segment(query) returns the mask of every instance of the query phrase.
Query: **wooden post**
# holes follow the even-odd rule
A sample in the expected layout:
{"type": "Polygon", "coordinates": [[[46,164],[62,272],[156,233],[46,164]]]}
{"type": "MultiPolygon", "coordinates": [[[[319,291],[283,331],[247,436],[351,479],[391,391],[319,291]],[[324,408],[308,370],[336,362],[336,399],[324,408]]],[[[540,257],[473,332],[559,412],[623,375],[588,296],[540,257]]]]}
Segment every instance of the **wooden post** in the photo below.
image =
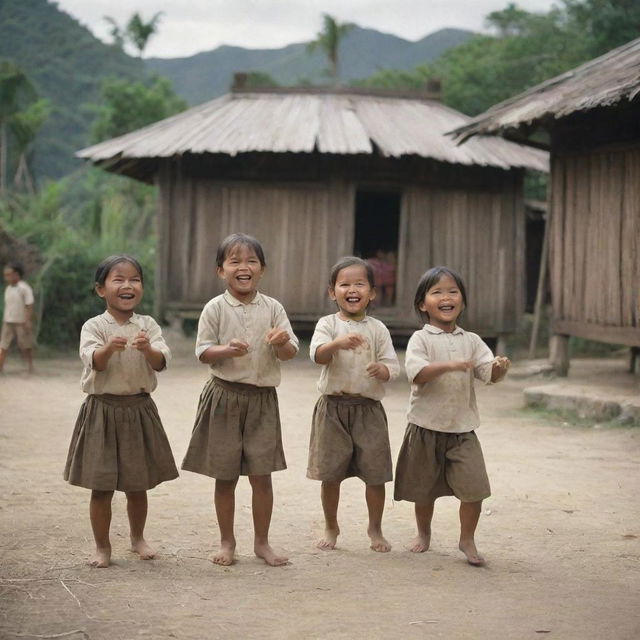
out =
{"type": "Polygon", "coordinates": [[[534,315],[531,333],[528,357],[532,359],[535,357],[540,321],[543,309],[546,277],[547,272],[548,250],[550,231],[550,215],[546,216],[541,255],[534,311],[534,315]]]}
{"type": "Polygon", "coordinates": [[[561,377],[565,377],[568,375],[569,365],[569,335],[553,334],[550,339],[550,361],[557,375],[561,377]]]}

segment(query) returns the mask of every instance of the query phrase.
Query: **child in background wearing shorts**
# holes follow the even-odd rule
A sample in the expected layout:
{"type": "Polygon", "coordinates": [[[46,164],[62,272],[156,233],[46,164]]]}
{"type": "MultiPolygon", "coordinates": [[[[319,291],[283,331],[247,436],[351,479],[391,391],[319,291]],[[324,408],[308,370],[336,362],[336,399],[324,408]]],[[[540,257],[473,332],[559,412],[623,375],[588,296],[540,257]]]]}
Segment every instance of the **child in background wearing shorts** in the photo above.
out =
{"type": "Polygon", "coordinates": [[[22,265],[17,262],[10,262],[4,268],[3,273],[6,286],[4,294],[4,306],[3,321],[0,336],[0,372],[2,371],[8,350],[14,338],[27,365],[28,372],[33,374],[32,349],[32,320],[34,300],[32,288],[23,280],[24,272],[22,265]]]}
{"type": "Polygon", "coordinates": [[[418,535],[410,545],[411,552],[426,552],[430,546],[431,526],[435,498],[454,494],[460,501],[459,517],[461,525],[459,547],[471,565],[484,565],[484,559],[477,550],[474,537],[481,510],[482,500],[490,496],[490,489],[481,448],[474,430],[480,425],[474,390],[474,377],[487,383],[500,381],[506,374],[511,361],[504,357],[494,358],[491,351],[478,335],[465,331],[456,324],[467,303],[465,286],[459,275],[445,267],[434,267],[425,273],[419,281],[414,302],[418,315],[428,323],[412,335],[407,345],[405,365],[411,388],[408,424],[397,462],[394,499],[414,502],[418,535]]]}
{"type": "Polygon", "coordinates": [[[273,502],[271,473],[286,468],[281,436],[281,428],[276,387],[280,382],[280,361],[292,359],[298,351],[298,343],[283,307],[278,301],[257,291],[266,266],[263,249],[254,237],[239,233],[226,237],[217,250],[217,274],[226,283],[226,291],[206,304],[200,317],[196,345],[196,355],[201,362],[210,366],[212,375],[201,394],[191,441],[182,465],[183,469],[216,478],[214,500],[221,537],[220,550],[211,558],[215,564],[228,565],[233,563],[236,544],[234,532],[235,489],[240,475],[248,475],[253,494],[254,552],[268,564],[274,566],[286,564],[288,559],[271,548],[268,538],[273,502]]]}
{"type": "Polygon", "coordinates": [[[381,525],[385,499],[385,482],[392,480],[392,465],[386,415],[380,400],[385,396],[384,383],[399,376],[399,365],[388,329],[378,320],[367,315],[367,308],[376,295],[373,270],[370,264],[356,257],[344,257],[332,268],[328,293],[337,304],[339,312],[319,319],[310,344],[310,359],[323,367],[317,389],[322,393],[314,409],[307,474],[309,478],[321,481],[321,498],[325,519],[325,532],[317,547],[327,550],[334,549],[340,532],[337,519],[341,483],[346,477],[357,476],[366,484],[365,494],[369,517],[368,530],[371,550],[386,553],[392,548],[383,535],[381,525]]]}

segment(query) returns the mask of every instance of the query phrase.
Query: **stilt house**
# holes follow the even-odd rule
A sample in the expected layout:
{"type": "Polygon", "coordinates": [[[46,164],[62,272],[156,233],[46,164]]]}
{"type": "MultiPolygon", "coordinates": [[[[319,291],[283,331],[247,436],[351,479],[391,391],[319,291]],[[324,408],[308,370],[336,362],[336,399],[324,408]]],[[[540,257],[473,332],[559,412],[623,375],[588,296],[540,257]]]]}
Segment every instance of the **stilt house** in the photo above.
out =
{"type": "Polygon", "coordinates": [[[456,131],[459,138],[473,141],[476,134],[498,134],[526,144],[543,142],[551,152],[550,228],[549,261],[552,304],[552,356],[557,372],[566,375],[568,368],[568,337],[573,336],[630,346],[635,355],[640,344],[640,38],[491,108],[456,131]]]}
{"type": "Polygon", "coordinates": [[[419,276],[429,267],[443,263],[459,271],[467,281],[471,298],[465,326],[491,338],[511,333],[520,323],[524,302],[524,235],[523,170],[547,171],[547,154],[492,137],[475,139],[460,147],[444,134],[469,120],[431,96],[327,88],[247,89],[237,84],[230,94],[134,132],[84,149],[78,155],[105,169],[159,186],[156,298],[158,316],[166,318],[196,317],[205,302],[223,289],[215,273],[215,248],[226,235],[235,231],[253,234],[264,244],[268,265],[261,290],[283,302],[294,324],[312,326],[318,317],[335,309],[326,292],[330,268],[340,256],[353,254],[372,259],[387,278],[374,312],[397,333],[407,333],[418,325],[411,304],[419,276]]]}

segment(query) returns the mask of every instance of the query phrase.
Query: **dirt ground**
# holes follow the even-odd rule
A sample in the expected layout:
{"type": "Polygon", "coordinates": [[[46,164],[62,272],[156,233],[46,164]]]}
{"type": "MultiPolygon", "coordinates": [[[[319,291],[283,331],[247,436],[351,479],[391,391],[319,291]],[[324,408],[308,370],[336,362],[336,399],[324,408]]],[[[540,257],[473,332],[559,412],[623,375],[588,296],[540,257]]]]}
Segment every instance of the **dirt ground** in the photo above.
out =
{"type": "MultiPolygon", "coordinates": [[[[546,415],[523,409],[522,388],[532,382],[514,377],[499,385],[478,389],[483,424],[479,431],[495,495],[484,503],[477,540],[489,563],[481,569],[468,566],[457,548],[457,504],[453,498],[440,499],[436,507],[431,551],[412,555],[404,547],[415,532],[411,503],[391,501],[392,486],[388,484],[384,531],[394,549],[386,555],[369,551],[362,483],[354,479],[344,482],[340,513],[342,532],[337,551],[323,552],[314,547],[322,526],[318,483],[305,478],[307,446],[318,371],[308,359],[306,347],[297,359],[285,365],[279,394],[289,469],[274,475],[275,504],[271,535],[273,545],[289,553],[291,565],[271,569],[252,555],[250,496],[246,479],[240,481],[237,496],[238,563],[228,569],[212,565],[207,559],[218,540],[212,504],[213,480],[189,473],[152,491],[146,537],[159,552],[155,561],[143,561],[127,550],[128,532],[123,495],[116,495],[112,529],[113,567],[95,570],[85,564],[93,548],[88,516],[89,491],[64,484],[62,472],[71,431],[83,395],[79,389],[80,361],[75,357],[36,361],[36,376],[23,375],[13,354],[0,381],[0,637],[121,639],[376,638],[520,639],[546,637],[568,640],[640,638],[640,500],[640,430],[626,427],[606,428],[571,427],[546,415]]],[[[208,372],[190,356],[191,343],[170,339],[176,355],[170,369],[161,375],[155,397],[178,464],[186,450],[198,396],[208,372]]],[[[393,383],[385,400],[394,459],[403,436],[408,389],[406,379],[393,383]]]]}

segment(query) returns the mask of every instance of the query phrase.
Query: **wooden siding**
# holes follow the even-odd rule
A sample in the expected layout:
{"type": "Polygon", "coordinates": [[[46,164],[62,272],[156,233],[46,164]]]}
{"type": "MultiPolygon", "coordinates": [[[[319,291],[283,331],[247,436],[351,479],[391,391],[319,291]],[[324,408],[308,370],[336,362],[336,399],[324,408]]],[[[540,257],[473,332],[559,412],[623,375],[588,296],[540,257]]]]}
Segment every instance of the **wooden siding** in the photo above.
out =
{"type": "MultiPolygon", "coordinates": [[[[156,294],[159,318],[170,308],[197,313],[207,300],[223,291],[222,283],[215,274],[215,251],[221,239],[239,230],[256,236],[264,246],[268,265],[261,290],[281,301],[294,321],[309,323],[335,308],[326,293],[330,268],[339,257],[353,253],[356,182],[345,177],[307,183],[217,180],[184,176],[176,165],[166,163],[160,175],[159,242],[156,294]]],[[[419,324],[413,310],[414,291],[421,274],[428,268],[442,263],[459,271],[467,283],[470,301],[463,325],[486,336],[496,336],[517,329],[524,309],[524,215],[521,191],[522,179],[520,172],[501,173],[502,184],[494,178],[491,190],[470,190],[418,185],[397,185],[402,194],[400,224],[396,306],[391,309],[376,309],[374,313],[396,330],[411,330],[419,324]]]]}
{"type": "Polygon", "coordinates": [[[326,184],[301,184],[218,181],[180,176],[166,168],[161,183],[160,227],[170,240],[161,242],[158,254],[158,275],[159,311],[172,306],[184,309],[201,307],[206,301],[224,290],[222,282],[216,275],[216,248],[224,237],[235,232],[246,232],[258,238],[265,249],[267,268],[260,289],[283,302],[290,314],[317,314],[331,308],[325,291],[330,268],[340,256],[350,253],[353,249],[353,192],[345,182],[336,181],[326,184]]]}
{"type": "Polygon", "coordinates": [[[521,189],[514,177],[513,185],[500,192],[475,192],[460,190],[443,190],[415,187],[406,191],[404,209],[405,224],[401,230],[399,265],[399,297],[403,302],[403,313],[412,308],[416,285],[421,275],[431,266],[446,265],[459,272],[466,283],[469,303],[460,324],[487,337],[514,331],[519,326],[524,309],[524,216],[521,189]]]}
{"type": "Polygon", "coordinates": [[[640,148],[631,149],[595,151],[579,153],[557,153],[553,155],[552,168],[550,265],[554,328],[559,333],[570,333],[588,338],[640,346],[640,298],[638,286],[640,279],[640,148]]]}

